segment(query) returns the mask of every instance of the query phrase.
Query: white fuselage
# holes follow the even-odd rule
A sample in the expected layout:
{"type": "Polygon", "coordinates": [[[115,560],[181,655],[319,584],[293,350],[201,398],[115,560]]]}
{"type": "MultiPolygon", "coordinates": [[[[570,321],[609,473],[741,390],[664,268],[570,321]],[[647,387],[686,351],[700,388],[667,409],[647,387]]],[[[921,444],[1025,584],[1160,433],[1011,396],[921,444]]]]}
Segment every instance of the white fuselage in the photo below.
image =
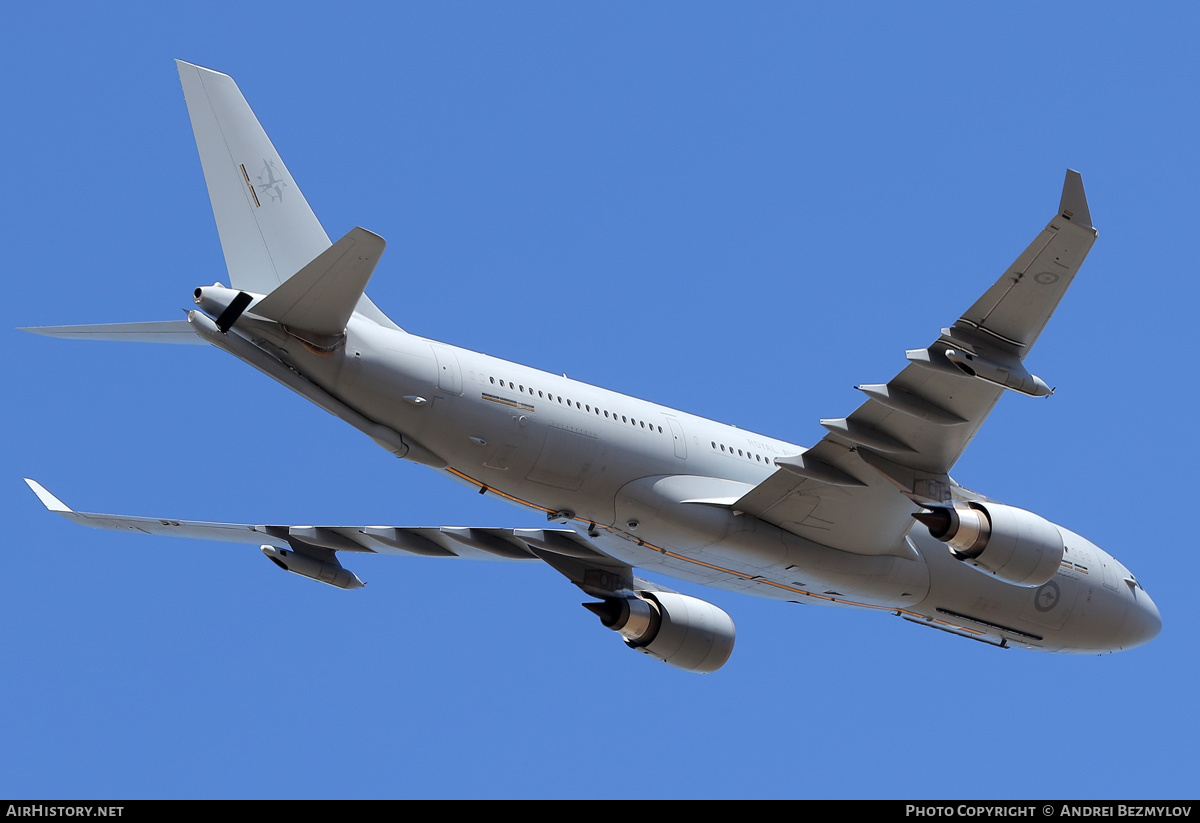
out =
{"type": "Polygon", "coordinates": [[[723,589],[791,601],[879,609],[967,637],[1051,651],[1087,653],[1119,650],[1147,642],[1162,626],[1156,606],[1124,566],[1093,544],[1061,527],[1067,553],[1054,580],[1036,589],[1010,584],[961,563],[922,527],[914,528],[891,556],[856,554],[822,546],[731,508],[731,503],[776,472],[775,459],[803,452],[799,446],[507,361],[389,329],[356,315],[348,325],[345,346],[321,356],[281,333],[280,327],[247,316],[238,327],[270,342],[296,370],[365,417],[401,434],[410,448],[407,457],[449,472],[463,481],[583,528],[601,550],[632,566],[723,589]]]}

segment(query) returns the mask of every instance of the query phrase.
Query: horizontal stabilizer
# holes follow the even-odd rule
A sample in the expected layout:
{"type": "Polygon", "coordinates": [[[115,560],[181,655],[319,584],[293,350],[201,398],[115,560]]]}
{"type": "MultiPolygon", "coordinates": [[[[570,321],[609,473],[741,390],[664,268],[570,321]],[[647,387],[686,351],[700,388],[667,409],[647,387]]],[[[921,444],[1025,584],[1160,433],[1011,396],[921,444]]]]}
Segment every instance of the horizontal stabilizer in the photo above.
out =
{"type": "Polygon", "coordinates": [[[36,334],[66,339],[175,344],[186,345],[206,345],[206,341],[197,335],[187,320],[127,323],[30,327],[19,329],[36,334]]]}
{"type": "Polygon", "coordinates": [[[255,305],[253,313],[295,329],[326,337],[336,338],[342,334],[387,244],[381,237],[357,226],[255,305]]]}

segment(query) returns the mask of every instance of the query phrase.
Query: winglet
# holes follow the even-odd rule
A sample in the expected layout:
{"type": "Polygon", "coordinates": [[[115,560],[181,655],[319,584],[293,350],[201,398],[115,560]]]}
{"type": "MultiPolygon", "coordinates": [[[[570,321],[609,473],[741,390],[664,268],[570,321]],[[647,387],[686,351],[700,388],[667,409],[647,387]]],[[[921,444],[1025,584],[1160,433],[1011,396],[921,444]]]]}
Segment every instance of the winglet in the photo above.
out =
{"type": "Polygon", "coordinates": [[[1091,218],[1080,173],[1073,170],[1067,170],[1060,205],[1060,214],[1074,223],[1088,228],[1092,228],[1091,218]]]}
{"type": "Polygon", "coordinates": [[[28,478],[24,478],[25,481],[47,509],[53,512],[68,513],[73,511],[37,482],[28,478]]]}

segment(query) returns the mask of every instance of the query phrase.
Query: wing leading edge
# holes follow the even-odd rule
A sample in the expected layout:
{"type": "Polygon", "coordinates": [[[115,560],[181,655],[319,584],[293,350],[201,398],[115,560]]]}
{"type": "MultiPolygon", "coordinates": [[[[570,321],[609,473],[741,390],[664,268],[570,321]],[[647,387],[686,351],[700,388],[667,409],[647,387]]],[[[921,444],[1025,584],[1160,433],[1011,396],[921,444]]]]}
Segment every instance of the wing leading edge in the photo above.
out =
{"type": "Polygon", "coordinates": [[[926,503],[948,503],[953,485],[947,476],[1006,388],[1039,397],[1050,393],[1048,385],[1025,370],[1023,362],[1074,278],[1096,238],[1079,173],[1068,170],[1058,213],[990,289],[928,348],[906,352],[910,364],[888,383],[857,386],[868,398],[847,418],[821,420],[828,433],[817,445],[796,457],[780,461],[781,469],[742,498],[733,507],[828,547],[861,554],[909,554],[903,538],[913,523],[910,515],[926,503]]]}

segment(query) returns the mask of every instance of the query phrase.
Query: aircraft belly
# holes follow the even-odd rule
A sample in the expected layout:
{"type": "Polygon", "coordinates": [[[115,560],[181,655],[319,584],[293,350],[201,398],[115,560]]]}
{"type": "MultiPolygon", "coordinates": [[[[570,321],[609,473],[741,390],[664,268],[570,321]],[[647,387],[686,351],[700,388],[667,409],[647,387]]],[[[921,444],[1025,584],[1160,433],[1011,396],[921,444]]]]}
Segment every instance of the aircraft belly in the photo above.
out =
{"type": "Polygon", "coordinates": [[[614,551],[622,551],[621,542],[639,541],[661,550],[653,554],[653,563],[627,547],[622,552],[629,562],[644,568],[659,566],[677,576],[725,589],[782,599],[810,599],[831,604],[879,606],[910,606],[925,598],[929,587],[928,570],[916,550],[887,555],[860,555],[820,546],[752,516],[735,512],[725,501],[739,499],[749,484],[717,478],[679,475],[644,477],[625,485],[618,493],[616,529],[628,539],[617,543],[614,551]]]}
{"type": "Polygon", "coordinates": [[[1084,587],[1076,577],[1062,570],[1043,586],[1025,587],[1006,582],[954,559],[944,544],[914,530],[914,536],[921,540],[923,553],[928,557],[933,581],[928,596],[918,609],[933,617],[952,617],[978,627],[990,627],[1014,641],[1052,651],[1071,647],[1071,639],[1061,632],[1073,612],[1077,600],[1084,587]]]}
{"type": "Polygon", "coordinates": [[[750,568],[743,564],[738,552],[746,546],[713,546],[703,552],[657,551],[638,542],[629,536],[605,531],[592,540],[606,553],[646,572],[657,572],[677,579],[760,597],[830,606],[908,609],[925,597],[929,584],[928,571],[923,561],[897,557],[871,557],[852,554],[810,544],[806,547],[790,547],[784,560],[766,568],[750,568]]]}

